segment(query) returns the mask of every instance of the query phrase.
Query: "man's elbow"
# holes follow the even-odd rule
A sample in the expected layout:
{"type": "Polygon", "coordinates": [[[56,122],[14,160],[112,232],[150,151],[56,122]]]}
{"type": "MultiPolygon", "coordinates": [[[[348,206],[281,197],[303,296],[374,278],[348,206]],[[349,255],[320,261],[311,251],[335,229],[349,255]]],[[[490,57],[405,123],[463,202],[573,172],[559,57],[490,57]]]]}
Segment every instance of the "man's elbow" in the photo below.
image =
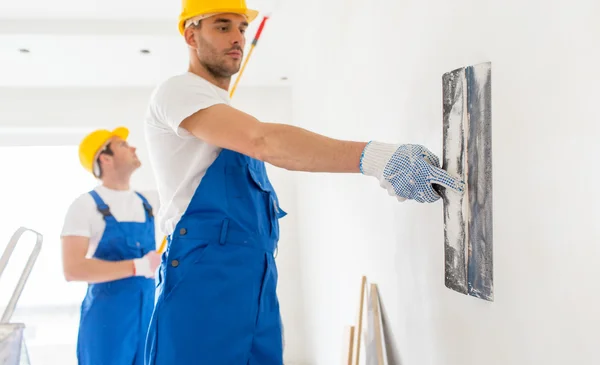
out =
{"type": "Polygon", "coordinates": [[[250,142],[247,155],[253,158],[264,162],[268,162],[269,156],[269,150],[268,146],[267,139],[264,135],[260,134],[253,137],[250,142]]]}
{"type": "Polygon", "coordinates": [[[66,282],[71,282],[78,281],[77,279],[77,275],[69,271],[64,271],[63,274],[63,276],[66,282]]]}
{"type": "Polygon", "coordinates": [[[72,282],[81,281],[81,269],[77,268],[79,267],[75,265],[71,265],[69,266],[65,266],[63,269],[63,275],[64,279],[68,282],[72,282]]]}
{"type": "Polygon", "coordinates": [[[262,127],[259,133],[255,133],[250,140],[248,151],[243,153],[255,159],[283,169],[291,170],[291,164],[282,157],[285,156],[283,148],[282,142],[278,136],[279,134],[277,129],[269,127],[268,124],[262,124],[262,127]]]}

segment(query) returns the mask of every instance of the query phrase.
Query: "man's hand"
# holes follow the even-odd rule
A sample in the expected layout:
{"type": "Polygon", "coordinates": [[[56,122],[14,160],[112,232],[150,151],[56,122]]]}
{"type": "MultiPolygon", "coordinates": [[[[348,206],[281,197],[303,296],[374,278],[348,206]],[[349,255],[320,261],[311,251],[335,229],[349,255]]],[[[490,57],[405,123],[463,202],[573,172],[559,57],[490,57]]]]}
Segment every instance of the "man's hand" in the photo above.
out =
{"type": "Polygon", "coordinates": [[[155,251],[151,251],[144,256],[144,257],[133,260],[134,266],[134,276],[143,276],[147,278],[153,278],[155,274],[156,268],[160,265],[161,261],[161,256],[155,251]]]}
{"type": "Polygon", "coordinates": [[[398,145],[388,144],[372,141],[365,148],[360,160],[360,171],[365,175],[376,177],[379,181],[381,186],[386,189],[391,196],[396,196],[399,201],[410,199],[420,202],[434,202],[441,198],[432,186],[435,184],[443,186],[460,194],[464,192],[464,182],[450,175],[439,167],[439,159],[423,146],[410,144],[398,145]]]}

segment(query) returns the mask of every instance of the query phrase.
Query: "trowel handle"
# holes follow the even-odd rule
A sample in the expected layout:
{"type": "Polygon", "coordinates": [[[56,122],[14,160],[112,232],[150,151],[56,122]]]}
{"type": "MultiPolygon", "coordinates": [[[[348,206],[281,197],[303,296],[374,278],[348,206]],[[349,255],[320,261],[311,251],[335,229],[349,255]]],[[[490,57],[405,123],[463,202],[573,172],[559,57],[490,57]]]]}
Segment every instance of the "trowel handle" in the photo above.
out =
{"type": "Polygon", "coordinates": [[[445,198],[445,188],[440,185],[436,184],[432,184],[432,187],[435,192],[444,200],[445,198]]]}

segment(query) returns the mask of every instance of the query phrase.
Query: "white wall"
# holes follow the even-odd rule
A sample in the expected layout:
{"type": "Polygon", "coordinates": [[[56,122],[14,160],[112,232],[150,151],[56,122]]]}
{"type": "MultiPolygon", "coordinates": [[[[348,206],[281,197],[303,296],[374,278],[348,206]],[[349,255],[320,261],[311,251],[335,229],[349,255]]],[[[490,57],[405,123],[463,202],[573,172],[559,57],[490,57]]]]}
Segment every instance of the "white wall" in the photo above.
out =
{"type": "Polygon", "coordinates": [[[599,90],[600,74],[600,6],[596,0],[562,1],[376,1],[308,0],[296,8],[298,23],[289,25],[299,30],[295,42],[298,59],[294,79],[294,124],[341,139],[422,143],[440,156],[442,131],[441,74],[461,66],[486,61],[492,61],[494,192],[495,303],[488,303],[452,292],[444,287],[442,202],[425,206],[411,202],[399,203],[379,187],[376,180],[356,175],[298,174],[298,236],[301,252],[307,344],[305,361],[314,365],[339,364],[343,326],[355,322],[361,274],[378,284],[387,320],[392,365],[597,364],[600,320],[600,264],[600,198],[597,193],[600,128],[599,90]]]}
{"type": "MultiPolygon", "coordinates": [[[[0,145],[76,145],[85,134],[95,128],[112,128],[119,125],[130,127],[130,142],[137,147],[143,166],[132,178],[132,185],[138,190],[155,190],[155,181],[148,160],[143,133],[142,122],[148,98],[151,92],[151,88],[67,88],[63,89],[9,88],[0,88],[0,145]]],[[[282,311],[286,328],[291,328],[286,334],[286,357],[291,364],[303,351],[303,333],[297,329],[301,326],[300,316],[301,310],[298,291],[299,283],[298,249],[295,230],[296,208],[296,196],[293,175],[283,170],[268,166],[270,177],[278,193],[282,208],[290,214],[281,221],[281,240],[277,259],[279,267],[280,283],[279,288],[282,311]]],[[[239,86],[233,100],[234,105],[262,120],[290,123],[292,116],[290,87],[247,87],[239,86]]],[[[45,237],[44,249],[57,249],[58,237],[45,237]]],[[[22,192],[24,201],[26,203],[26,192],[22,192]]],[[[43,334],[44,328],[38,328],[43,334]]],[[[37,327],[44,326],[40,322],[37,327]]]]}
{"type": "MultiPolygon", "coordinates": [[[[138,152],[143,163],[148,160],[146,151],[143,145],[144,140],[142,124],[145,108],[152,89],[145,88],[16,88],[0,88],[0,98],[2,105],[0,112],[0,142],[4,145],[63,145],[68,144],[77,145],[82,137],[96,128],[113,128],[119,125],[124,125],[130,128],[130,140],[133,145],[138,146],[138,152]]],[[[146,163],[133,177],[133,185],[139,190],[154,189],[154,179],[146,163]]]]}

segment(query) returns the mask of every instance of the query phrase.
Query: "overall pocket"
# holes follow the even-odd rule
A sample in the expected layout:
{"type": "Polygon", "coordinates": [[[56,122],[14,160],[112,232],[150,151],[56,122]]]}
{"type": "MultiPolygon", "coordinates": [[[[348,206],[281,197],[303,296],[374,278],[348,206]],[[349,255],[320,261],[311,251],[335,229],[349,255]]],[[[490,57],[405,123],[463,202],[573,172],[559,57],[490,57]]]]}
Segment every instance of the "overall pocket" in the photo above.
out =
{"type": "Polygon", "coordinates": [[[260,181],[254,178],[252,171],[246,164],[242,166],[227,166],[225,172],[226,176],[225,183],[227,191],[227,198],[230,211],[231,217],[246,230],[262,235],[269,236],[271,229],[271,193],[260,181]]]}
{"type": "Polygon", "coordinates": [[[270,221],[270,227],[269,236],[272,238],[279,239],[279,224],[278,220],[288,214],[280,207],[277,195],[267,176],[263,168],[256,168],[250,167],[249,172],[252,179],[257,186],[267,194],[268,201],[266,203],[270,221]]]}

